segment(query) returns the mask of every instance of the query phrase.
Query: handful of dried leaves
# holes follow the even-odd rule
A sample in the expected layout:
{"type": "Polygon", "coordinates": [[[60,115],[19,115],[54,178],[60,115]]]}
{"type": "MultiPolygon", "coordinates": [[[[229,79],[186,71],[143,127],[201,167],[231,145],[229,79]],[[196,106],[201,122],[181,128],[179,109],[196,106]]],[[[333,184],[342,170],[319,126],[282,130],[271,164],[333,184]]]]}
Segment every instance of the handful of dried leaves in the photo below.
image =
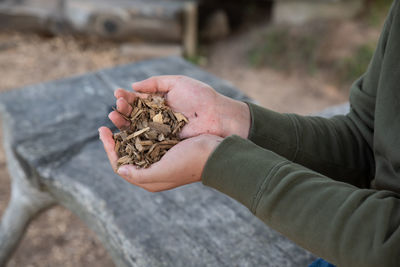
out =
{"type": "Polygon", "coordinates": [[[131,121],[131,125],[126,129],[114,134],[115,146],[115,150],[119,158],[117,162],[119,166],[127,164],[131,164],[135,165],[139,168],[147,168],[152,164],[160,160],[163,155],[173,146],[180,142],[178,135],[182,128],[188,121],[186,117],[180,113],[173,112],[165,103],[165,99],[161,96],[157,95],[151,95],[146,99],[137,98],[132,105],[133,109],[129,117],[121,114],[126,120],[131,121]]]}

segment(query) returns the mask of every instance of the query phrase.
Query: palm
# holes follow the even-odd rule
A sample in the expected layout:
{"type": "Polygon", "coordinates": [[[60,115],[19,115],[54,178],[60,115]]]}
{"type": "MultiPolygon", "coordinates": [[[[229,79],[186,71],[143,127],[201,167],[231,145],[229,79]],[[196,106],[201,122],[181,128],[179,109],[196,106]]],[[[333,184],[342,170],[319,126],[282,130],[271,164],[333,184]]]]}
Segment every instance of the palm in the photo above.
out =
{"type": "Polygon", "coordinates": [[[174,110],[182,113],[189,119],[189,123],[186,125],[181,133],[181,137],[185,138],[207,133],[217,135],[221,135],[221,122],[217,114],[216,108],[218,107],[218,98],[220,97],[212,88],[205,84],[189,78],[183,77],[177,81],[166,95],[168,105],[174,110]]]}
{"type": "MultiPolygon", "coordinates": [[[[132,86],[135,92],[118,89],[115,93],[117,100],[117,108],[119,112],[126,115],[130,114],[132,108],[129,104],[133,102],[136,97],[144,97],[148,94],[156,93],[160,93],[165,95],[168,104],[174,111],[182,113],[189,119],[189,123],[182,129],[181,138],[187,138],[203,134],[211,134],[223,137],[233,134],[237,134],[245,138],[247,137],[250,124],[250,114],[246,104],[226,97],[219,94],[212,88],[206,84],[188,77],[182,76],[158,76],[139,82],[133,84],[132,86]]],[[[113,112],[108,116],[119,129],[129,125],[118,112],[113,112]]]]}

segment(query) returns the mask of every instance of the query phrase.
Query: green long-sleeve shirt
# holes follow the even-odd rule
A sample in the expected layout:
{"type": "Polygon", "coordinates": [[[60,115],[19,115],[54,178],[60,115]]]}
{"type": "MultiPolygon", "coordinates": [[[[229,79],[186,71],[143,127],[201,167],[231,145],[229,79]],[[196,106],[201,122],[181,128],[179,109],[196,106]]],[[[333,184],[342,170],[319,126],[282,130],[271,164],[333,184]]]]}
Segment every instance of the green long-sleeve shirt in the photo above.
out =
{"type": "Polygon", "coordinates": [[[202,175],[203,183],[216,189],[241,202],[265,223],[315,254],[340,267],[351,266],[400,266],[400,6],[399,1],[394,1],[379,41],[377,49],[366,73],[352,85],[350,96],[351,111],[347,115],[334,117],[329,119],[317,117],[277,113],[249,103],[252,123],[248,140],[235,136],[226,137],[212,154],[207,162],[202,175]]]}

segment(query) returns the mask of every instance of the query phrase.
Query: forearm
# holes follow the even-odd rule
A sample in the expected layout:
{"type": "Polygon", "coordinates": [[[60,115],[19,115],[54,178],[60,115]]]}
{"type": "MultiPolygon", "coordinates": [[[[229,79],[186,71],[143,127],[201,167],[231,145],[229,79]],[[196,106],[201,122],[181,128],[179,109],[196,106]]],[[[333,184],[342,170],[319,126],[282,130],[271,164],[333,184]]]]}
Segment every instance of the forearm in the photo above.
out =
{"type": "Polygon", "coordinates": [[[268,225],[280,232],[305,248],[339,266],[396,266],[400,260],[398,249],[400,245],[400,200],[398,195],[392,192],[361,189],[345,183],[335,181],[292,162],[268,150],[259,147],[246,140],[235,137],[229,137],[222,142],[213,153],[209,159],[203,172],[203,183],[216,189],[234,198],[243,204],[268,225]]]}
{"type": "Polygon", "coordinates": [[[329,119],[320,117],[310,116],[302,116],[291,114],[282,114],[268,110],[250,103],[249,105],[251,113],[252,123],[249,140],[262,147],[270,150],[288,159],[289,160],[326,175],[336,180],[344,181],[362,187],[368,187],[373,174],[374,166],[374,162],[372,152],[368,143],[354,122],[353,115],[343,116],[338,116],[329,119]]]}
{"type": "Polygon", "coordinates": [[[351,112],[345,116],[339,116],[329,119],[315,117],[280,114],[257,106],[253,104],[249,104],[251,115],[251,127],[249,139],[258,145],[271,150],[283,157],[326,175],[334,179],[347,182],[360,187],[368,187],[375,171],[375,163],[372,151],[375,117],[375,109],[377,90],[388,44],[395,41],[389,37],[398,29],[391,27],[399,22],[399,1],[394,1],[381,35],[376,51],[366,73],[352,85],[350,96],[351,112]]]}

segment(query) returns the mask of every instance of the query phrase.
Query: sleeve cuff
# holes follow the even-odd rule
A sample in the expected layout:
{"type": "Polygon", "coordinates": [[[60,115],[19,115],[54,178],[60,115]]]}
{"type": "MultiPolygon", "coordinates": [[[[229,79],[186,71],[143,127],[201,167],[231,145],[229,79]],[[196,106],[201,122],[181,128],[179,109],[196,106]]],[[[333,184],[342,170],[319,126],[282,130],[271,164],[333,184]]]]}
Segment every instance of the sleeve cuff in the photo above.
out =
{"type": "Polygon", "coordinates": [[[251,118],[251,125],[248,138],[249,140],[262,147],[273,151],[278,154],[290,160],[294,160],[296,156],[298,148],[298,130],[295,117],[289,114],[283,114],[269,110],[252,103],[246,102],[249,107],[251,118]]]}
{"type": "Polygon", "coordinates": [[[212,187],[225,194],[226,194],[240,202],[247,207],[254,213],[256,204],[263,192],[267,188],[270,178],[274,176],[279,167],[289,162],[271,151],[262,148],[249,141],[234,135],[226,138],[222,142],[213,152],[207,161],[203,171],[202,178],[203,184],[212,187]]]}

